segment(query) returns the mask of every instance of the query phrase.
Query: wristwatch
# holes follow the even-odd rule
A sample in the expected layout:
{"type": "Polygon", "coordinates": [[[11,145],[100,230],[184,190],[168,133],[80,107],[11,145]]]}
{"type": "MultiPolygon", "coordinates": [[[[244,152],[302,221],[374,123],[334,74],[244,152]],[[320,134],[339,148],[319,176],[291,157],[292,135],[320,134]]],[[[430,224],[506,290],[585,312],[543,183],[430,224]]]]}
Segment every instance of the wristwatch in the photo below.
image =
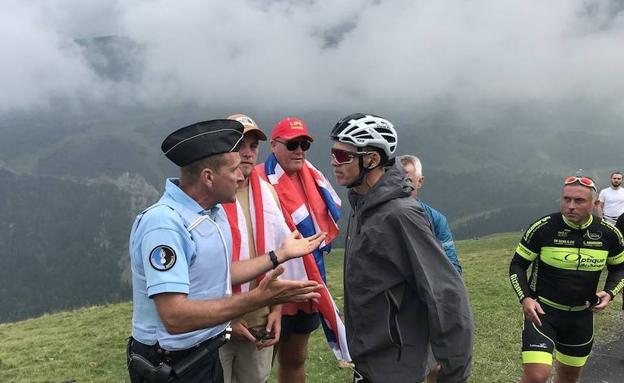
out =
{"type": "Polygon", "coordinates": [[[273,269],[277,268],[279,264],[278,258],[273,250],[270,250],[268,254],[273,265],[273,269]]]}

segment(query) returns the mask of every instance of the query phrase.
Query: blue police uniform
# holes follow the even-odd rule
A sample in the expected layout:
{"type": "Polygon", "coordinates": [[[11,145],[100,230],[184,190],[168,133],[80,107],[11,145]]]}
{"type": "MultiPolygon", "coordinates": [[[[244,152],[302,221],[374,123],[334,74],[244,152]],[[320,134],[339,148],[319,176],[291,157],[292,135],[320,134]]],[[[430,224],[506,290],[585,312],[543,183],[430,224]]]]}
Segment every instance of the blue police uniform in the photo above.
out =
{"type": "Polygon", "coordinates": [[[180,334],[172,334],[168,333],[157,312],[153,296],[160,293],[182,293],[188,295],[188,299],[195,300],[222,298],[231,294],[230,263],[231,234],[224,210],[219,205],[207,211],[178,187],[176,179],[167,179],[165,193],[158,202],[139,215],[134,224],[130,240],[131,262],[133,281],[133,308],[132,335],[135,340],[147,345],[157,344],[165,350],[175,351],[188,349],[224,331],[229,323],[224,323],[213,327],[180,334]]]}
{"type": "MultiPolygon", "coordinates": [[[[184,333],[174,334],[169,333],[160,318],[153,297],[159,294],[168,293],[186,294],[188,301],[218,299],[231,295],[230,258],[229,250],[232,245],[231,233],[224,210],[219,204],[207,210],[180,188],[178,179],[168,179],[165,186],[165,192],[159,201],[138,215],[132,228],[129,246],[133,285],[133,304],[132,337],[128,339],[127,362],[130,379],[133,383],[194,382],[223,382],[223,373],[218,355],[218,349],[228,338],[223,334],[229,323],[225,323],[184,333]]],[[[222,119],[200,122],[178,129],[165,138],[161,146],[164,155],[181,168],[188,166],[204,158],[238,151],[244,128],[240,122],[222,119]]],[[[205,187],[201,192],[210,193],[205,187]]]]}

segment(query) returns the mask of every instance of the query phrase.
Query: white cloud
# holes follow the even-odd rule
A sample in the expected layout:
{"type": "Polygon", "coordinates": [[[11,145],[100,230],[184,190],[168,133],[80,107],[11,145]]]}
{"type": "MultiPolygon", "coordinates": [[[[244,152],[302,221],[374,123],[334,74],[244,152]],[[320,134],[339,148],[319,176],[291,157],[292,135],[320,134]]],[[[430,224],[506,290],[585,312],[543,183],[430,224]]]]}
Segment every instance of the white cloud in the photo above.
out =
{"type": "Polygon", "coordinates": [[[443,100],[461,109],[480,104],[547,103],[584,102],[610,113],[623,113],[624,77],[619,74],[624,64],[624,13],[616,1],[459,1],[444,0],[348,1],[209,1],[127,0],[122,2],[59,0],[11,3],[0,8],[0,49],[10,58],[0,74],[0,111],[44,104],[52,97],[91,99],[108,98],[154,106],[191,103],[226,106],[241,104],[272,107],[349,110],[377,105],[380,110],[419,108],[443,100]],[[137,78],[113,81],[97,76],[70,38],[121,33],[142,46],[141,71],[137,78]]]}
{"type": "Polygon", "coordinates": [[[90,71],[85,66],[79,53],[73,45],[44,23],[45,18],[40,8],[36,8],[31,4],[14,3],[10,9],[0,9],[0,50],[3,54],[3,64],[0,73],[0,109],[24,108],[46,104],[51,98],[67,96],[72,97],[86,91],[85,87],[91,79],[90,71]]]}

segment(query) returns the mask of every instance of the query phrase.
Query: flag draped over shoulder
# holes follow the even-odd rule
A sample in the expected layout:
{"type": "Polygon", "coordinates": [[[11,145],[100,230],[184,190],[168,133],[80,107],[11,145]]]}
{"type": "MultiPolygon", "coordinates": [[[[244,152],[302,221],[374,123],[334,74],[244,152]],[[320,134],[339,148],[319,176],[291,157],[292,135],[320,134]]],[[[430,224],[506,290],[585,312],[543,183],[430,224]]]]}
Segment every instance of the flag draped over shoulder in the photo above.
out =
{"type": "Polygon", "coordinates": [[[305,238],[322,231],[327,233],[325,240],[314,252],[303,257],[291,260],[285,263],[286,270],[284,274],[284,279],[307,279],[316,281],[323,286],[318,303],[318,310],[322,317],[322,324],[329,345],[338,360],[352,361],[347,346],[344,325],[339,315],[338,309],[326,285],[326,276],[323,255],[331,250],[331,242],[338,234],[338,227],[336,223],[339,219],[341,201],[323,174],[306,160],[298,175],[306,195],[301,196],[272,153],[263,164],[258,166],[259,173],[264,173],[268,181],[272,184],[278,195],[286,221],[291,230],[297,229],[305,238]]]}
{"type": "MultiPolygon", "coordinates": [[[[278,248],[282,242],[291,232],[283,218],[281,210],[266,182],[260,179],[255,168],[249,176],[249,207],[252,224],[251,228],[247,227],[247,222],[240,203],[238,202],[223,204],[232,233],[232,262],[242,261],[250,258],[248,238],[251,230],[255,243],[256,255],[262,255],[278,248]]],[[[233,293],[247,292],[251,289],[250,282],[232,286],[233,293]]],[[[256,280],[258,284],[265,275],[259,275],[256,280]]]]}

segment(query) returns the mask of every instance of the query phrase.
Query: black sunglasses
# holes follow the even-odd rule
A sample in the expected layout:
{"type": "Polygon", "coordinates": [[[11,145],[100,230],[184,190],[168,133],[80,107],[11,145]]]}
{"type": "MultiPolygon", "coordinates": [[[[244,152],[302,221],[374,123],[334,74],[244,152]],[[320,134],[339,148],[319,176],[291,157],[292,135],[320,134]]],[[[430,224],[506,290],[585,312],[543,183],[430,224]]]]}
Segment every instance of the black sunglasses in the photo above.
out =
{"type": "Polygon", "coordinates": [[[307,140],[297,140],[299,141],[292,140],[285,142],[275,139],[275,141],[280,143],[286,146],[286,148],[290,151],[295,151],[300,146],[303,151],[307,151],[310,147],[311,146],[311,142],[307,140]]]}

